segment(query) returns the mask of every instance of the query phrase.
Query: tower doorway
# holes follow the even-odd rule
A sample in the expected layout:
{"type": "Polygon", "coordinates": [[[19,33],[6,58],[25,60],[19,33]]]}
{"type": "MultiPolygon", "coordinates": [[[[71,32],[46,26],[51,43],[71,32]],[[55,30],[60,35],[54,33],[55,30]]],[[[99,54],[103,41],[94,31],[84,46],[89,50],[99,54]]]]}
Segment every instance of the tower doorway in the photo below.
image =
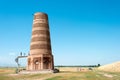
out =
{"type": "Polygon", "coordinates": [[[44,67],[44,69],[49,69],[50,67],[50,58],[48,57],[44,57],[43,59],[44,63],[43,61],[44,67]]]}
{"type": "Polygon", "coordinates": [[[38,70],[39,68],[38,69],[39,65],[39,61],[37,59],[35,62],[35,70],[38,70]]]}

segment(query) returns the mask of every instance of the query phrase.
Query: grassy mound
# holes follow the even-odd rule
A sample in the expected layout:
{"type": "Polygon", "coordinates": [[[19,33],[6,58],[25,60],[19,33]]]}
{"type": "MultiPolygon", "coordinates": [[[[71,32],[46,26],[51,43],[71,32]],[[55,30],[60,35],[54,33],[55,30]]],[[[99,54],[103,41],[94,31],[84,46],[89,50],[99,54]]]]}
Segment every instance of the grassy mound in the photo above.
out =
{"type": "Polygon", "coordinates": [[[99,70],[111,72],[120,72],[120,61],[118,62],[117,62],[110,64],[105,65],[98,68],[99,70]]]}

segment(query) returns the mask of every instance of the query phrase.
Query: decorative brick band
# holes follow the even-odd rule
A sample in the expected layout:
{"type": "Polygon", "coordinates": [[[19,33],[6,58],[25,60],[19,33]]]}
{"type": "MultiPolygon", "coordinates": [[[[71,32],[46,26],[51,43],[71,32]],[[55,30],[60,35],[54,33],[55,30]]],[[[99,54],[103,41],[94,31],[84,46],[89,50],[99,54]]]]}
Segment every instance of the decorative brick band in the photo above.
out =
{"type": "Polygon", "coordinates": [[[37,19],[48,19],[48,16],[45,14],[41,15],[34,15],[34,20],[37,19]]]}
{"type": "Polygon", "coordinates": [[[40,23],[35,23],[33,26],[33,28],[38,27],[42,27],[49,28],[49,25],[48,24],[40,23]]]}
{"type": "Polygon", "coordinates": [[[31,45],[41,44],[50,45],[50,43],[46,41],[38,41],[34,42],[30,42],[32,43],[29,45],[33,46],[31,45]]]}
{"type": "Polygon", "coordinates": [[[30,49],[30,54],[38,54],[39,56],[45,54],[51,54],[51,50],[45,49],[32,49],[31,51],[30,49]]]}
{"type": "Polygon", "coordinates": [[[35,19],[33,22],[33,24],[40,23],[48,24],[48,21],[45,19],[35,19]]]}
{"type": "Polygon", "coordinates": [[[37,44],[35,45],[31,45],[30,50],[37,49],[44,49],[51,50],[51,46],[50,45],[42,44],[37,44]]]}
{"type": "Polygon", "coordinates": [[[49,32],[49,29],[44,27],[36,27],[32,29],[32,31],[39,30],[48,30],[49,32]]]}
{"type": "Polygon", "coordinates": [[[48,30],[36,30],[32,32],[32,35],[41,34],[45,34],[49,36],[50,35],[48,30]]]}
{"type": "Polygon", "coordinates": [[[50,38],[48,37],[36,37],[32,38],[31,42],[41,41],[45,41],[50,42],[50,38]]]}
{"type": "Polygon", "coordinates": [[[32,35],[32,38],[39,37],[45,37],[49,38],[49,36],[45,34],[35,34],[37,35],[32,35]]]}
{"type": "MultiPolygon", "coordinates": [[[[31,53],[31,56],[37,56],[41,54],[35,53],[31,53]]],[[[52,54],[51,56],[52,53],[50,52],[49,54],[52,58],[52,54]]],[[[47,54],[49,53],[45,53],[41,55],[47,54]]]]}

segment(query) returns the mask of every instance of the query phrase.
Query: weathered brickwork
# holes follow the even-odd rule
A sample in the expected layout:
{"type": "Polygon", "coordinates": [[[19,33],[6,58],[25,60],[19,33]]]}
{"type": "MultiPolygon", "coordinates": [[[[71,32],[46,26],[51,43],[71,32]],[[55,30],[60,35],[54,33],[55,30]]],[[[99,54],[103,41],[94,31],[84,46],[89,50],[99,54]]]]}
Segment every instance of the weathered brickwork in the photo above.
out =
{"type": "Polygon", "coordinates": [[[30,48],[30,56],[29,54],[28,59],[27,70],[47,70],[45,69],[49,70],[53,70],[54,68],[54,64],[52,52],[51,45],[50,35],[49,28],[48,18],[47,14],[38,12],[39,13],[35,13],[34,16],[33,25],[32,34],[30,48]]]}

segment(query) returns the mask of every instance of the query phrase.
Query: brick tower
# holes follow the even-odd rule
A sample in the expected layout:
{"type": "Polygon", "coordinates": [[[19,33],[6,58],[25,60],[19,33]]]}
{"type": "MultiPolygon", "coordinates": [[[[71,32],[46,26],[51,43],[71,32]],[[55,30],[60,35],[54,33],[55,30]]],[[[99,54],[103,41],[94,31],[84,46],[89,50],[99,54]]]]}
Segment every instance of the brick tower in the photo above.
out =
{"type": "Polygon", "coordinates": [[[48,18],[47,14],[39,12],[37,13],[35,13],[34,16],[33,24],[32,33],[32,37],[30,47],[30,56],[29,54],[28,59],[27,70],[52,70],[54,69],[54,65],[52,52],[51,47],[50,35],[49,28],[48,18]]]}

